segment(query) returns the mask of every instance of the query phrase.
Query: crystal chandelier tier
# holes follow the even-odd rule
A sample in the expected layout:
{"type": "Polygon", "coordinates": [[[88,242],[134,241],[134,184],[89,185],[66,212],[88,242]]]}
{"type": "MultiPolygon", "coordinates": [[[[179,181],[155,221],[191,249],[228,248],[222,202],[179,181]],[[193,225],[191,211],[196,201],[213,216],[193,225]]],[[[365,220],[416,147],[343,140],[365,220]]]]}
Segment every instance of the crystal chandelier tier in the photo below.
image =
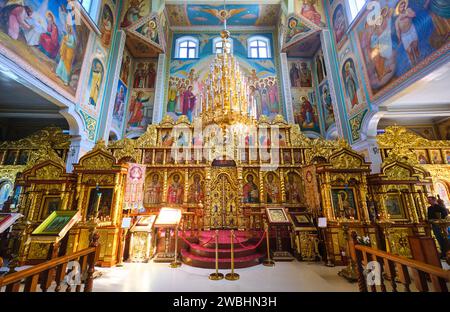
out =
{"type": "Polygon", "coordinates": [[[247,125],[255,123],[256,117],[256,107],[249,104],[249,90],[247,86],[247,79],[240,69],[239,63],[231,52],[230,32],[225,29],[221,32],[222,46],[219,45],[220,53],[216,53],[215,59],[210,66],[210,71],[207,78],[202,101],[202,121],[204,126],[215,124],[226,129],[227,125],[240,124],[245,124],[247,125]]]}

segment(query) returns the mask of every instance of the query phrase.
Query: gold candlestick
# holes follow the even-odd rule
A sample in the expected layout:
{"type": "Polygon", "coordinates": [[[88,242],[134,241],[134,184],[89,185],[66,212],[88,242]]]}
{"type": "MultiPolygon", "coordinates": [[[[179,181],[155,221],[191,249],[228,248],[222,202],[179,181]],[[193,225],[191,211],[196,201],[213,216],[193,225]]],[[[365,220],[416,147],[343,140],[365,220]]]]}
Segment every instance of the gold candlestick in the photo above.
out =
{"type": "Polygon", "coordinates": [[[267,255],[267,259],[264,260],[263,263],[264,266],[272,267],[276,264],[275,263],[271,258],[270,253],[270,241],[269,232],[269,228],[266,222],[265,226],[266,238],[267,255]]]}
{"type": "Polygon", "coordinates": [[[231,230],[231,273],[226,274],[225,279],[232,281],[240,280],[238,279],[240,278],[239,274],[235,273],[234,270],[234,246],[233,242],[234,234],[234,230],[231,230]]]}
{"type": "Polygon", "coordinates": [[[219,256],[218,247],[218,230],[216,230],[215,233],[215,258],[216,256],[215,263],[216,270],[215,272],[210,274],[209,277],[210,280],[222,280],[224,277],[225,276],[221,273],[219,273],[219,267],[218,260],[219,256]]]}
{"type": "Polygon", "coordinates": [[[175,247],[174,260],[170,265],[171,268],[177,268],[181,266],[181,262],[179,261],[178,260],[178,251],[177,253],[178,245],[178,225],[175,229],[175,247]]]}

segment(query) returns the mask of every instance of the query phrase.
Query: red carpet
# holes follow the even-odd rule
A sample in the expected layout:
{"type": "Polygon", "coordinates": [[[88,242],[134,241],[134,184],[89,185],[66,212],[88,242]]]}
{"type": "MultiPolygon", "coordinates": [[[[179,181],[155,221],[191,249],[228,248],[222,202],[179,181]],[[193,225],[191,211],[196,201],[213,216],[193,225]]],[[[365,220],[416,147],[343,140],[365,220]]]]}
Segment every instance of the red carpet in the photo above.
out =
{"type": "MultiPolygon", "coordinates": [[[[189,265],[196,267],[214,269],[215,267],[215,231],[202,231],[197,239],[190,239],[186,238],[183,248],[181,250],[181,254],[183,262],[189,265]]],[[[247,232],[235,231],[236,238],[234,240],[234,252],[235,268],[244,268],[254,266],[260,264],[265,255],[263,251],[262,245],[258,246],[264,233],[260,232],[253,235],[257,237],[251,238],[247,232]]],[[[231,231],[222,229],[219,233],[219,269],[231,269],[231,231]]]]}

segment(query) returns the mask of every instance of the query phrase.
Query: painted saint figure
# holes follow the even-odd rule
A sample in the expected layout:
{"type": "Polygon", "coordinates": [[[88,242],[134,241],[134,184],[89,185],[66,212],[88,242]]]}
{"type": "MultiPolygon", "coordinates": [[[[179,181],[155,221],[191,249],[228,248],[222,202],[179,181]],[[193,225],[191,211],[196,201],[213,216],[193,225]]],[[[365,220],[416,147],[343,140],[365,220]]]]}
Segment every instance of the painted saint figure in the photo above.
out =
{"type": "Polygon", "coordinates": [[[259,203],[259,191],[257,186],[254,182],[254,177],[250,173],[247,177],[247,182],[244,186],[243,189],[244,199],[244,203],[259,203]]]}
{"type": "Polygon", "coordinates": [[[352,108],[355,106],[359,104],[358,94],[357,92],[359,88],[358,82],[355,71],[354,70],[353,64],[353,60],[350,59],[345,62],[343,74],[345,89],[352,108]]]}
{"type": "Polygon", "coordinates": [[[121,24],[121,27],[127,27],[131,25],[135,22],[140,18],[144,16],[141,15],[141,11],[142,7],[146,4],[141,0],[130,0],[129,4],[129,8],[126,10],[124,18],[121,24]]]}
{"type": "Polygon", "coordinates": [[[396,10],[396,14],[398,16],[395,22],[395,27],[397,35],[398,40],[402,43],[405,50],[408,56],[410,62],[413,67],[419,62],[420,55],[419,46],[419,40],[417,32],[413,22],[413,20],[416,16],[415,11],[410,8],[408,8],[408,4],[406,0],[401,0],[397,3],[396,10]]]}
{"type": "Polygon", "coordinates": [[[276,184],[273,173],[269,173],[267,176],[267,180],[265,184],[266,197],[266,201],[268,204],[277,203],[279,202],[280,196],[280,190],[278,185],[276,184]]]}
{"type": "Polygon", "coordinates": [[[67,34],[63,37],[59,53],[60,55],[60,59],[58,64],[56,68],[56,75],[61,78],[65,85],[68,86],[71,80],[73,62],[75,55],[76,45],[76,41],[75,37],[73,33],[73,28],[69,25],[67,25],[67,34]]]}
{"type": "Polygon", "coordinates": [[[295,62],[291,63],[290,75],[291,87],[300,87],[300,73],[297,62],[296,64],[295,62]]]}
{"type": "Polygon", "coordinates": [[[301,64],[300,71],[300,86],[303,87],[312,87],[312,78],[311,71],[308,67],[306,62],[302,62],[301,64]]]}
{"type": "Polygon", "coordinates": [[[295,204],[300,202],[301,201],[299,187],[295,180],[295,174],[291,172],[288,176],[288,183],[287,183],[285,188],[286,192],[286,200],[288,203],[295,204]]]}
{"type": "Polygon", "coordinates": [[[104,46],[109,47],[109,46],[111,42],[113,23],[113,17],[112,12],[109,6],[105,5],[103,9],[102,19],[101,24],[101,34],[102,32],[101,40],[104,46]]]}
{"type": "Polygon", "coordinates": [[[196,97],[193,93],[192,90],[192,86],[189,86],[187,90],[183,92],[185,93],[183,95],[182,110],[182,114],[187,116],[190,121],[192,121],[192,113],[195,107],[196,103],[196,97]]]}
{"type": "Polygon", "coordinates": [[[89,104],[95,107],[96,107],[103,79],[103,67],[100,61],[96,59],[94,59],[93,64],[93,66],[91,74],[90,94],[89,99],[89,104]]]}
{"type": "Polygon", "coordinates": [[[58,53],[59,49],[59,33],[55,18],[52,12],[48,11],[46,14],[47,22],[47,32],[42,34],[41,35],[39,45],[40,50],[47,55],[50,59],[55,59],[58,53]]]}
{"type": "Polygon", "coordinates": [[[144,96],[144,92],[140,91],[139,91],[136,96],[131,101],[130,107],[129,110],[130,117],[129,118],[128,125],[131,127],[140,127],[144,117],[143,111],[145,103],[147,103],[150,101],[150,97],[145,98],[144,96]]]}
{"type": "Polygon", "coordinates": [[[9,4],[4,7],[0,12],[0,19],[1,24],[6,26],[8,35],[14,40],[18,40],[21,30],[25,30],[24,31],[32,29],[32,25],[29,24],[27,20],[31,17],[33,13],[31,7],[18,4],[9,4]]]}
{"type": "Polygon", "coordinates": [[[180,182],[180,177],[177,173],[173,176],[173,180],[168,189],[168,203],[171,204],[181,204],[183,201],[183,187],[181,183],[180,182]]]}
{"type": "Polygon", "coordinates": [[[162,188],[159,177],[156,173],[152,176],[152,180],[151,184],[146,187],[145,195],[144,199],[144,203],[149,204],[158,204],[161,202],[162,188]]]}
{"type": "Polygon", "coordinates": [[[204,200],[204,195],[203,188],[200,177],[198,174],[194,176],[194,180],[192,184],[190,185],[189,190],[189,202],[192,203],[198,203],[204,200]]]}
{"type": "Polygon", "coordinates": [[[314,23],[319,26],[322,26],[323,24],[321,20],[322,19],[321,15],[317,10],[315,6],[317,4],[317,0],[303,0],[303,4],[301,10],[301,14],[314,23]]]}
{"type": "Polygon", "coordinates": [[[373,62],[375,66],[375,70],[379,80],[383,80],[384,76],[392,72],[391,68],[386,68],[385,62],[391,60],[393,53],[392,41],[391,26],[391,17],[393,13],[393,10],[386,7],[381,12],[379,25],[375,24],[373,27],[372,36],[371,34],[370,42],[371,54],[373,62]]]}

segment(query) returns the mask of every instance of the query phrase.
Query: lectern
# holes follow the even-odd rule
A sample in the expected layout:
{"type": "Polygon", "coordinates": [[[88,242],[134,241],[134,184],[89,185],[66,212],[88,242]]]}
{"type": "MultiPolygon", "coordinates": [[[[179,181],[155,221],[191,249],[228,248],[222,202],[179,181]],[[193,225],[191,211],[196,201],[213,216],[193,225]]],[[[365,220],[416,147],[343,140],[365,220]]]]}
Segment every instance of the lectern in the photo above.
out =
{"type": "Polygon", "coordinates": [[[164,248],[162,252],[158,252],[153,262],[165,262],[169,263],[174,261],[177,251],[177,242],[178,236],[177,234],[179,222],[181,221],[182,213],[180,209],[172,208],[161,208],[159,213],[155,222],[155,228],[160,230],[160,238],[164,237],[164,248]],[[171,236],[173,232],[175,239],[175,246],[174,251],[171,251],[171,236]]]}

